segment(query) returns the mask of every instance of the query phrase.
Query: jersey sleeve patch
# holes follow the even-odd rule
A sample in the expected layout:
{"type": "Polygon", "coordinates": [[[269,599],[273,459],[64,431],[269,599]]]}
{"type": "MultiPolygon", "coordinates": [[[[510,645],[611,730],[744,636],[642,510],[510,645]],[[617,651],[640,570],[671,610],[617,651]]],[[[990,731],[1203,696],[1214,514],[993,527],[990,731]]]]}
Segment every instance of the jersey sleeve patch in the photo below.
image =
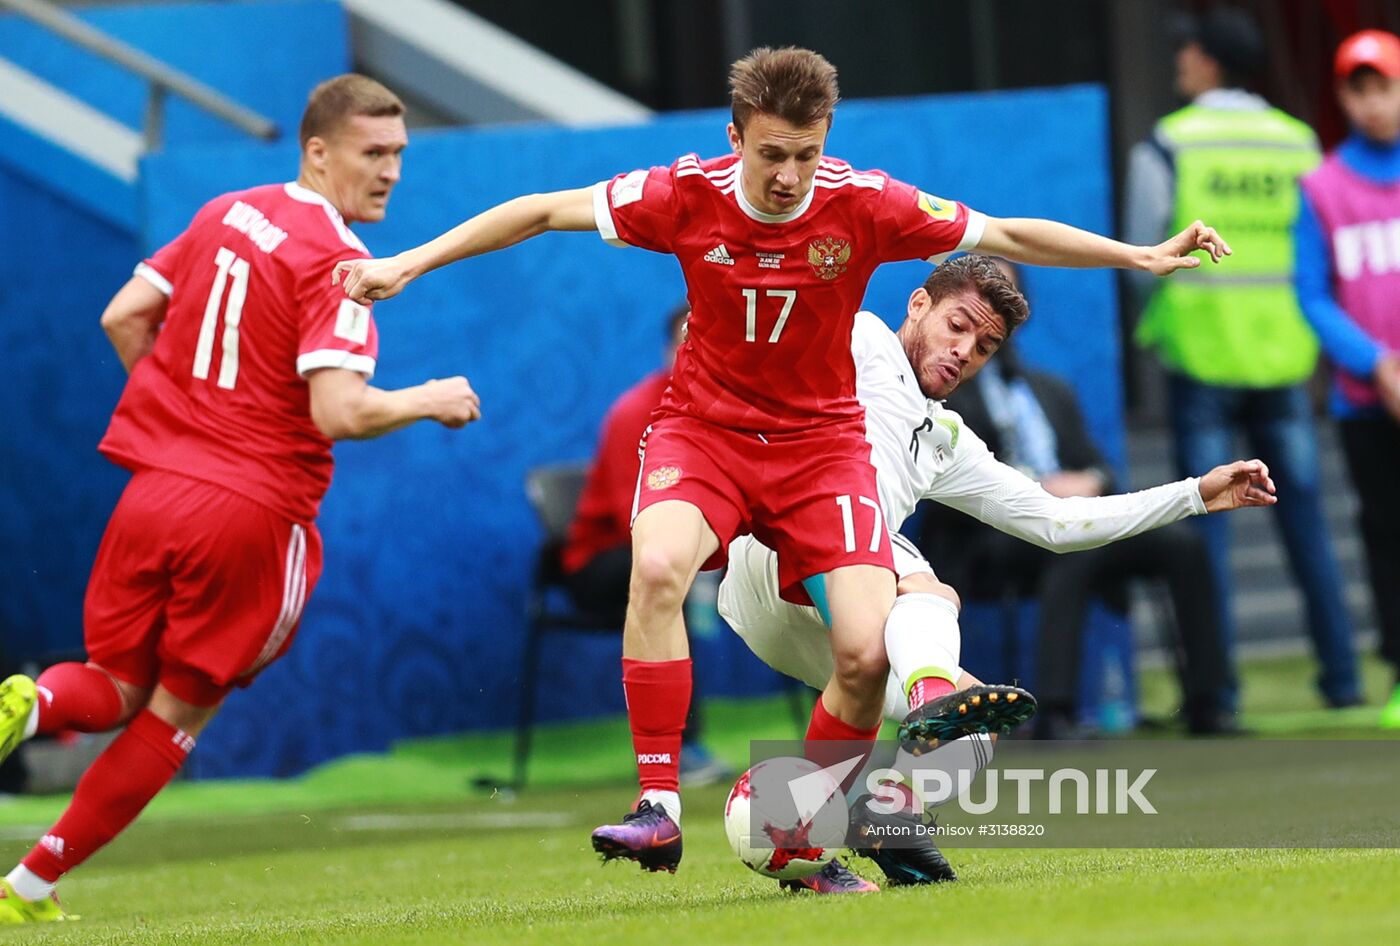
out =
{"type": "Polygon", "coordinates": [[[366,344],[371,321],[369,309],[345,297],[340,302],[333,332],[336,337],[358,345],[366,344]]]}
{"type": "Polygon", "coordinates": [[[957,206],[955,202],[945,200],[923,191],[918,191],[917,206],[932,219],[949,221],[957,219],[957,206]]]}
{"type": "Polygon", "coordinates": [[[676,192],[673,167],[655,167],[631,171],[596,185],[592,194],[594,222],[603,241],[616,246],[630,246],[657,252],[672,252],[676,235],[684,225],[682,218],[683,208],[676,192]]]}
{"type": "Polygon", "coordinates": [[[639,169],[630,172],[614,182],[611,188],[611,206],[616,210],[642,199],[644,195],[644,188],[649,172],[645,169],[639,169]]]}

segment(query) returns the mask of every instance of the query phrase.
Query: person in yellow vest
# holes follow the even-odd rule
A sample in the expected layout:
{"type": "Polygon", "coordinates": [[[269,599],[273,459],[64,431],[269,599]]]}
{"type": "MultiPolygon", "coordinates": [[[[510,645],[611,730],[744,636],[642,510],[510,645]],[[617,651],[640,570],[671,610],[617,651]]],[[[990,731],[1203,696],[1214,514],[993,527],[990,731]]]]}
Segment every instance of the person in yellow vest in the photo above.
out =
{"type": "MultiPolygon", "coordinates": [[[[1299,177],[1316,167],[1321,157],[1314,132],[1307,126],[1243,88],[1265,59],[1265,46],[1257,22],[1244,10],[1218,6],[1202,17],[1185,20],[1176,61],[1176,88],[1191,104],[1160,119],[1150,139],[1136,146],[1130,157],[1125,218],[1126,240],[1153,243],[1184,221],[1205,217],[1231,238],[1235,253],[1229,272],[1194,270],[1151,294],[1136,334],[1137,342],[1153,348],[1166,369],[1177,463],[1183,475],[1200,474],[1234,455],[1236,436],[1248,436],[1251,450],[1268,464],[1278,485],[1277,515],[1292,571],[1306,599],[1308,628],[1321,667],[1317,684],[1328,706],[1350,706],[1361,701],[1353,632],[1322,506],[1320,463],[1311,406],[1305,386],[1318,361],[1318,341],[1302,315],[1292,288],[1293,252],[1291,229],[1299,209],[1299,177]]],[[[1226,521],[1197,522],[1206,539],[1217,587],[1217,608],[1227,644],[1234,640],[1226,521]]]]}

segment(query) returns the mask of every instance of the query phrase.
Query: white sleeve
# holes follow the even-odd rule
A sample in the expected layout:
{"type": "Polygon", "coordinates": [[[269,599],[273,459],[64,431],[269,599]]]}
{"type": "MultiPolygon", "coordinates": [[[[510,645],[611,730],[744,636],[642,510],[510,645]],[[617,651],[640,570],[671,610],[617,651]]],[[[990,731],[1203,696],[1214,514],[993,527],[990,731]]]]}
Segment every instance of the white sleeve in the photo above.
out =
{"type": "Polygon", "coordinates": [[[977,247],[985,233],[988,220],[987,215],[969,208],[967,225],[963,238],[960,242],[957,251],[969,251],[977,247]]]}
{"type": "Polygon", "coordinates": [[[135,267],[133,275],[142,278],[167,297],[173,295],[173,287],[169,280],[162,274],[147,263],[143,262],[135,267]]]}
{"type": "Polygon", "coordinates": [[[1066,552],[1098,547],[1205,512],[1196,477],[1136,492],[1099,497],[1055,497],[1044,490],[1037,482],[995,458],[981,439],[964,426],[957,457],[924,496],[963,512],[1003,532],[1055,552],[1066,552]]]}
{"type": "Polygon", "coordinates": [[[609,188],[611,184],[611,180],[597,182],[593,187],[592,195],[595,224],[598,232],[604,241],[613,246],[624,247],[628,245],[618,237],[616,225],[613,219],[609,196],[609,188]]]}

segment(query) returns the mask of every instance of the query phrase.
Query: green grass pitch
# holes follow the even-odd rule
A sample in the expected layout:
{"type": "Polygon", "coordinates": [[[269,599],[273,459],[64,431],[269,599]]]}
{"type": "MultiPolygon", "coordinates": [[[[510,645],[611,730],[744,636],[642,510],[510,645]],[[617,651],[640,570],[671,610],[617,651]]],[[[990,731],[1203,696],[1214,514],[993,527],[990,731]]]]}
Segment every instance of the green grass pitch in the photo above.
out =
{"type": "MultiPolygon", "coordinates": [[[[626,728],[616,721],[542,732],[534,788],[518,796],[471,787],[480,775],[503,769],[507,740],[491,736],[412,743],[386,756],[345,759],[298,780],[274,783],[179,784],[159,800],[135,828],[62,884],[66,905],[86,918],[74,925],[0,929],[0,942],[107,944],[247,944],[640,943],[674,946],[695,943],[996,943],[1000,944],[1391,943],[1400,924],[1400,856],[1390,850],[946,850],[962,877],[956,884],[840,898],[789,895],[740,866],[728,850],[719,816],[727,785],[686,792],[686,855],[679,875],[647,875],[629,864],[600,865],[587,844],[592,826],[615,817],[630,799],[625,752],[615,751],[626,728]]],[[[1296,731],[1313,735],[1373,732],[1355,713],[1338,716],[1295,705],[1306,689],[1307,664],[1284,661],[1251,698],[1251,716],[1275,726],[1292,711],[1296,731]]],[[[719,704],[710,716],[716,747],[738,761],[748,737],[790,738],[793,725],[781,702],[719,704]]],[[[11,863],[60,809],[63,799],[0,800],[0,860],[11,863]]],[[[857,859],[853,866],[878,880],[874,865],[857,859]]],[[[1150,709],[1161,688],[1154,683],[1143,691],[1150,709]]]]}

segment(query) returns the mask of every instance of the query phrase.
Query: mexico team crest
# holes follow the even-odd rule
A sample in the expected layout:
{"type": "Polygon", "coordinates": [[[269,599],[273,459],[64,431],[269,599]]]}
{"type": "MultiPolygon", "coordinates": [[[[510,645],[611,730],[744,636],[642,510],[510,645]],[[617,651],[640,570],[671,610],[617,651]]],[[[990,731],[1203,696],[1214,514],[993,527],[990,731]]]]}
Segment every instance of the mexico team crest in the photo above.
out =
{"type": "Polygon", "coordinates": [[[672,487],[680,480],[682,473],[680,467],[670,466],[662,466],[652,471],[647,475],[646,484],[649,489],[656,490],[662,490],[672,487]]]}
{"type": "Polygon", "coordinates": [[[817,239],[808,246],[808,261],[818,276],[825,280],[833,280],[846,271],[851,254],[850,242],[833,237],[828,236],[817,239]]]}

